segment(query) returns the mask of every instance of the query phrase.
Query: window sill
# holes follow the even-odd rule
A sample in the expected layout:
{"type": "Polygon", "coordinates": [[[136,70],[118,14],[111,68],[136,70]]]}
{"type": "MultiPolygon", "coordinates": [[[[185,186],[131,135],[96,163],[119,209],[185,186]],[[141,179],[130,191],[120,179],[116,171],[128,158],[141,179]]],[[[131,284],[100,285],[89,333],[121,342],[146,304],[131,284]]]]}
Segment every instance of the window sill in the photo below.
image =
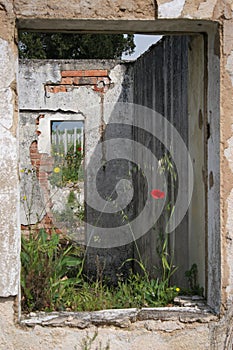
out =
{"type": "Polygon", "coordinates": [[[193,297],[189,298],[179,297],[174,302],[181,305],[185,302],[191,306],[173,306],[169,307],[147,308],[135,309],[137,308],[123,309],[110,309],[98,311],[72,312],[67,311],[55,312],[32,312],[27,315],[22,315],[20,324],[31,327],[33,327],[37,325],[55,327],[68,327],[84,329],[94,325],[97,326],[113,326],[123,328],[129,328],[134,323],[138,321],[144,321],[148,320],[159,321],[178,321],[182,323],[192,323],[196,322],[201,323],[207,323],[211,321],[216,321],[218,318],[208,306],[204,302],[199,300],[195,301],[193,297]]]}

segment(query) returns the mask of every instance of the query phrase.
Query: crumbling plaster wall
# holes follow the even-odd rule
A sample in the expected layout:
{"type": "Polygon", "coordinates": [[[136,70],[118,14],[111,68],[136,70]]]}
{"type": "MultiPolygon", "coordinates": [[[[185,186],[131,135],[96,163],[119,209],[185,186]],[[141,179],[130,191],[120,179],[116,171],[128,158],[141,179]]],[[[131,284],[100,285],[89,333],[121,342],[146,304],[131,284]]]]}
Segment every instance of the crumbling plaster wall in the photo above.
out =
{"type": "Polygon", "coordinates": [[[17,124],[18,120],[16,86],[17,64],[17,52],[14,41],[15,29],[15,18],[12,2],[6,2],[1,6],[0,15],[1,26],[0,43],[0,74],[2,78],[0,84],[1,99],[0,106],[0,139],[1,155],[0,178],[0,200],[1,204],[0,213],[1,218],[0,233],[1,238],[0,261],[1,271],[7,271],[1,276],[0,283],[1,295],[5,297],[18,294],[19,258],[20,247],[19,238],[19,211],[18,202],[19,198],[18,194],[18,175],[17,124]]]}
{"type": "MultiPolygon", "coordinates": [[[[111,121],[112,110],[117,103],[123,103],[132,102],[132,65],[110,60],[20,60],[19,69],[19,106],[20,112],[19,131],[20,153],[20,171],[26,169],[32,169],[32,162],[30,149],[33,142],[38,142],[38,151],[41,155],[40,159],[38,183],[32,173],[21,173],[21,223],[25,225],[35,223],[42,220],[46,213],[52,219],[52,213],[54,197],[58,189],[51,191],[49,184],[44,184],[44,179],[48,175],[40,173],[47,167],[48,173],[52,171],[51,163],[49,159],[51,147],[51,121],[80,120],[84,122],[85,145],[85,193],[87,222],[95,226],[104,227],[114,225],[117,220],[122,220],[122,215],[109,215],[102,218],[100,214],[104,209],[99,202],[97,208],[91,209],[91,198],[93,191],[89,190],[97,175],[97,189],[103,193],[113,193],[114,183],[117,179],[129,174],[130,163],[119,166],[112,161],[111,166],[107,164],[104,168],[96,169],[95,154],[99,155],[103,162],[106,155],[106,147],[101,147],[101,151],[97,153],[96,148],[99,142],[108,139],[110,132],[106,128],[107,123],[111,121]],[[40,193],[39,187],[45,187],[44,195],[40,193]]],[[[133,256],[133,244],[122,249],[121,247],[96,250],[89,247],[87,253],[87,268],[90,274],[96,274],[96,255],[99,255],[99,264],[105,266],[103,273],[113,280],[116,279],[115,273],[125,260],[133,256]]],[[[118,137],[132,139],[132,131],[131,127],[126,130],[120,131],[118,137]]],[[[90,246],[89,237],[96,235],[95,228],[88,230],[86,240],[90,246]]],[[[83,241],[76,234],[75,239],[82,244],[83,241]]],[[[128,216],[132,215],[133,209],[129,209],[128,216]]],[[[128,117],[128,123],[132,125],[131,117],[128,117]]],[[[49,229],[49,224],[45,223],[45,228],[49,229]]],[[[122,109],[121,114],[126,115],[122,109]]]]}
{"type": "MultiPolygon", "coordinates": [[[[233,205],[233,171],[232,167],[233,157],[232,149],[233,127],[232,113],[233,109],[233,84],[232,80],[233,70],[232,64],[233,50],[233,5],[231,0],[197,0],[127,1],[70,1],[68,6],[65,0],[57,2],[51,0],[45,5],[43,0],[0,0],[0,89],[2,97],[0,103],[0,132],[1,154],[0,179],[1,213],[0,269],[1,273],[0,286],[1,301],[0,306],[1,313],[0,322],[1,327],[0,344],[1,349],[23,349],[27,347],[33,349],[65,349],[74,347],[77,338],[81,339],[84,332],[68,329],[43,328],[38,326],[33,329],[22,329],[14,324],[13,299],[5,297],[18,295],[19,265],[19,209],[17,128],[18,120],[16,78],[17,74],[17,54],[15,40],[17,18],[17,25],[22,28],[40,29],[87,30],[134,32],[199,31],[205,31],[207,24],[199,23],[201,19],[215,21],[220,24],[220,51],[218,45],[218,38],[216,36],[215,57],[211,59],[212,67],[216,67],[219,57],[221,66],[220,87],[220,123],[214,114],[215,110],[207,110],[210,127],[210,147],[216,151],[216,158],[208,161],[214,172],[209,185],[211,192],[218,180],[218,150],[220,146],[220,173],[221,185],[219,194],[209,194],[213,218],[221,215],[221,289],[219,293],[221,297],[221,318],[219,322],[206,324],[186,324],[184,328],[175,326],[168,335],[169,325],[157,320],[147,331],[138,322],[136,328],[122,331],[111,328],[100,328],[99,332],[103,345],[108,338],[112,344],[111,349],[135,349],[144,347],[152,350],[156,346],[162,349],[172,348],[197,349],[232,349],[232,325],[233,263],[232,251],[233,233],[232,215],[233,205]],[[220,144],[211,143],[214,133],[218,134],[220,126],[220,144]],[[167,327],[165,331],[157,326],[161,323],[167,327]],[[220,197],[220,211],[217,204],[220,197]],[[161,21],[156,21],[157,13],[161,21]],[[190,20],[197,19],[197,23],[190,20]]],[[[216,85],[216,80],[211,80],[211,72],[209,72],[209,90],[216,85]]],[[[218,226],[213,219],[208,225],[218,232],[218,226]]],[[[216,94],[216,107],[219,98],[216,94]]],[[[218,242],[215,248],[218,253],[218,242]]],[[[208,291],[210,297],[213,291],[208,291]]]]}

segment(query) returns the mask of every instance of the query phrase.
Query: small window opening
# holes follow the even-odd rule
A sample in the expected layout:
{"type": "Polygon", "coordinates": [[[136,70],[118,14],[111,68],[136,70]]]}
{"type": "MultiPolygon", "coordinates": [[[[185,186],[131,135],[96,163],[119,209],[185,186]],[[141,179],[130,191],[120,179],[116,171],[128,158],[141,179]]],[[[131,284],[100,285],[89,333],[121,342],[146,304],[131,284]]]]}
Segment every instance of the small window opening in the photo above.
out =
{"type": "Polygon", "coordinates": [[[84,238],[85,232],[83,221],[84,215],[84,130],[84,121],[51,121],[51,155],[54,161],[52,174],[49,176],[50,194],[52,204],[51,209],[51,215],[53,218],[53,223],[55,227],[59,228],[61,234],[65,234],[75,241],[84,244],[85,242],[84,238]]]}

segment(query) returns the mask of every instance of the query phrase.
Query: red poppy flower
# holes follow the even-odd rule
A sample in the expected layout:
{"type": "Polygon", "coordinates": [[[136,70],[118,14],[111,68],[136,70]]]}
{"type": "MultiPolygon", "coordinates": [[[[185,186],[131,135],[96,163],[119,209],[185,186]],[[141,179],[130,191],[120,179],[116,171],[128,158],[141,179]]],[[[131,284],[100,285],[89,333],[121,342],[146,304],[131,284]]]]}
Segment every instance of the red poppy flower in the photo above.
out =
{"type": "Polygon", "coordinates": [[[153,189],[151,192],[151,196],[155,199],[161,199],[165,197],[165,192],[161,191],[157,189],[153,189]]]}
{"type": "Polygon", "coordinates": [[[77,151],[81,152],[83,150],[81,149],[83,148],[79,147],[78,146],[77,151]]]}

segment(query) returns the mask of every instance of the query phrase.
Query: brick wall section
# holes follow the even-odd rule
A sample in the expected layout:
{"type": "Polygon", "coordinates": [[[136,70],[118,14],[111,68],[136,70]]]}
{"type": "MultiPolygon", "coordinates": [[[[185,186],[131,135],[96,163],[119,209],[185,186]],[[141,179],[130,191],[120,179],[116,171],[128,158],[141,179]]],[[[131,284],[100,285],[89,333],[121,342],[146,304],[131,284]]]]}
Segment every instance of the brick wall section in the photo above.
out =
{"type": "Polygon", "coordinates": [[[71,70],[61,71],[61,76],[62,78],[60,83],[56,84],[46,84],[46,92],[51,93],[66,92],[70,90],[70,88],[77,88],[83,86],[90,87],[95,91],[101,93],[105,93],[109,89],[111,85],[111,81],[108,70],[98,69],[100,70],[71,70]]]}
{"type": "MultiPolygon", "coordinates": [[[[41,188],[43,192],[45,205],[46,214],[40,222],[34,225],[31,225],[30,229],[33,231],[36,231],[42,228],[46,230],[47,233],[51,234],[54,230],[54,225],[51,210],[52,203],[51,203],[49,190],[48,187],[48,178],[49,174],[53,169],[53,158],[48,156],[47,154],[43,154],[38,152],[38,146],[36,140],[31,143],[30,148],[30,157],[32,166],[35,171],[41,188]]],[[[21,228],[26,234],[29,233],[29,227],[26,225],[21,225],[21,228]]],[[[45,116],[41,114],[36,120],[36,124],[39,125],[39,120],[45,116]]],[[[55,229],[55,232],[61,233],[59,229],[55,229]]]]}
{"type": "Polygon", "coordinates": [[[29,232],[38,233],[40,229],[44,229],[45,230],[47,234],[57,233],[58,234],[62,234],[62,231],[54,226],[53,219],[51,216],[51,214],[46,213],[42,220],[40,222],[33,225],[30,225],[30,231],[28,225],[22,225],[21,223],[21,229],[24,235],[28,236],[31,233],[29,232]]]}
{"type": "MultiPolygon", "coordinates": [[[[29,151],[30,158],[32,169],[34,170],[39,183],[40,188],[43,192],[44,208],[44,215],[41,221],[37,222],[36,224],[26,225],[21,224],[21,229],[24,235],[28,236],[30,232],[34,232],[38,233],[40,229],[44,229],[48,234],[56,233],[62,235],[67,235],[66,227],[59,228],[53,215],[52,210],[53,204],[51,198],[49,179],[50,174],[53,172],[54,166],[54,158],[50,156],[46,153],[40,153],[38,150],[38,144],[36,139],[30,144],[29,151]]],[[[38,128],[41,118],[45,118],[45,114],[40,114],[35,120],[36,125],[36,129],[35,133],[39,136],[41,133],[38,128]]],[[[81,233],[79,235],[79,241],[85,242],[85,235],[81,233]]]]}

